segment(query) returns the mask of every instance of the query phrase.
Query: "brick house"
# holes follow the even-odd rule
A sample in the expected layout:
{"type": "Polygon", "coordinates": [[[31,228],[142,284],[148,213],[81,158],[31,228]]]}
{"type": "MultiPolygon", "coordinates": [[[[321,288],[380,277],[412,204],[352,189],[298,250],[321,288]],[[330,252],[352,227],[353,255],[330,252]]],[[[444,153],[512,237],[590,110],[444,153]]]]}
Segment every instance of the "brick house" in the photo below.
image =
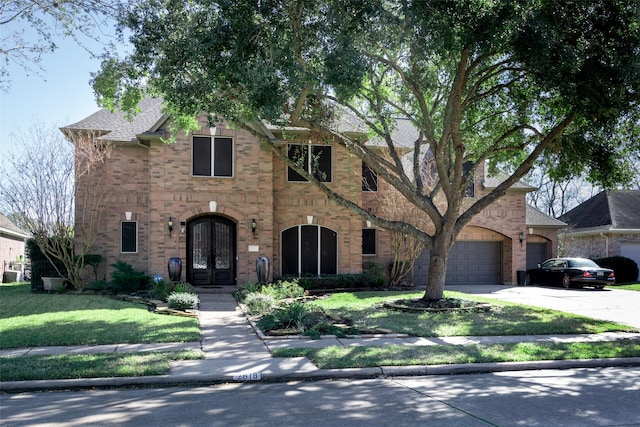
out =
{"type": "Polygon", "coordinates": [[[622,256],[632,259],[640,266],[640,190],[634,190],[620,191],[608,190],[600,193],[579,205],[559,218],[563,221],[568,223],[569,227],[561,233],[562,253],[567,256],[580,256],[590,258],[601,258],[613,256],[622,256]]]}
{"type": "MultiPolygon", "coordinates": [[[[129,123],[121,113],[111,113],[103,109],[78,122],[60,129],[68,136],[75,132],[90,131],[114,146],[106,164],[110,199],[102,217],[101,230],[92,251],[105,257],[102,274],[108,275],[111,264],[119,260],[126,262],[150,275],[163,274],[166,279],[168,258],[177,257],[183,261],[181,279],[197,286],[241,285],[256,280],[256,259],[261,255],[270,259],[273,276],[303,273],[329,274],[361,271],[363,262],[369,260],[387,264],[392,260],[388,233],[373,228],[357,215],[331,201],[248,133],[219,122],[212,129],[204,116],[199,118],[201,129],[188,135],[180,133],[170,145],[160,139],[168,136],[167,121],[158,100],[146,99],[140,104],[141,112],[129,123]]],[[[473,276],[490,262],[493,275],[480,281],[508,284],[516,283],[516,271],[525,269],[527,242],[543,243],[547,255],[554,255],[557,241],[555,229],[528,226],[525,193],[534,189],[519,183],[500,200],[475,218],[462,232],[453,251],[462,257],[453,256],[451,282],[477,283],[473,276]],[[485,242],[496,252],[490,259],[478,258],[485,242]],[[462,268],[468,275],[455,274],[462,268]]],[[[303,129],[288,129],[283,149],[295,151],[305,159],[316,158],[321,177],[331,188],[373,211],[378,210],[376,194],[389,190],[385,182],[376,180],[376,188],[364,187],[362,175],[371,174],[359,158],[348,154],[340,146],[310,145],[303,129]]],[[[478,170],[474,190],[478,195],[497,184],[497,180],[484,177],[484,171],[478,170]]],[[[400,143],[412,141],[414,131],[401,122],[393,138],[400,143]]],[[[77,195],[90,190],[78,180],[77,195]]],[[[281,129],[273,127],[269,130],[282,139],[281,129]]]]}

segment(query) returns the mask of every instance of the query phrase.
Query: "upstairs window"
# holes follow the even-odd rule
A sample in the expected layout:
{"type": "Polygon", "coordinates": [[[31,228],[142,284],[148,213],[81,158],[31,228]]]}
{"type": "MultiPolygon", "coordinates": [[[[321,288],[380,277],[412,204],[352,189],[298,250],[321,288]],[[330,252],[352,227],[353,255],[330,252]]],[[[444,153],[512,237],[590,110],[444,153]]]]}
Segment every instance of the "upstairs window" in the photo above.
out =
{"type": "Polygon", "coordinates": [[[475,197],[475,185],[474,162],[468,161],[463,164],[463,171],[462,175],[463,181],[466,181],[471,174],[471,179],[465,189],[464,197],[475,197]]]}
{"type": "Polygon", "coordinates": [[[367,164],[363,162],[362,165],[362,191],[367,192],[376,192],[378,189],[378,177],[376,172],[370,168],[367,164]]]}
{"type": "Polygon", "coordinates": [[[121,253],[137,253],[138,249],[137,246],[137,222],[133,221],[121,221],[121,253]]]}
{"type": "Polygon", "coordinates": [[[192,157],[193,173],[194,176],[220,177],[233,177],[233,142],[232,138],[225,137],[193,136],[193,143],[192,157]]]}
{"type": "MultiPolygon", "coordinates": [[[[332,182],[332,146],[328,145],[294,144],[288,144],[287,151],[288,158],[296,163],[321,182],[332,182]]],[[[287,171],[287,180],[293,182],[306,182],[306,179],[292,168],[288,166],[287,171]]]]}

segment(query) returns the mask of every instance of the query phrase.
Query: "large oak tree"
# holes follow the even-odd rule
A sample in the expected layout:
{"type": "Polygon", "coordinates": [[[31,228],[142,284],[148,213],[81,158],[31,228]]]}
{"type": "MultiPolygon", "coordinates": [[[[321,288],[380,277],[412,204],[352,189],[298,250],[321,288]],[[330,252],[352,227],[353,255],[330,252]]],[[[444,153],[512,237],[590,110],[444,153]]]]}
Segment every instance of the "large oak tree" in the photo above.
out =
{"type": "Polygon", "coordinates": [[[134,111],[136,103],[146,94],[161,96],[177,127],[185,129],[195,124],[193,117],[202,112],[227,119],[250,131],[287,162],[286,155],[260,121],[306,128],[319,139],[340,145],[367,163],[375,172],[430,218],[430,230],[376,216],[340,195],[302,170],[297,170],[332,199],[379,226],[412,235],[430,249],[430,267],[425,299],[437,299],[443,296],[448,253],[459,232],[477,214],[506,193],[507,189],[523,177],[543,153],[566,175],[583,171],[605,186],[627,177],[623,153],[637,149],[633,138],[618,138],[620,130],[637,135],[640,40],[640,7],[637,0],[600,1],[512,0],[315,0],[143,0],[120,25],[129,32],[133,50],[129,57],[108,59],[94,78],[94,88],[104,106],[134,111]],[[463,203],[470,174],[464,172],[468,163],[510,167],[511,174],[495,189],[470,203],[463,203]],[[397,116],[407,118],[418,131],[409,168],[391,137],[397,116]],[[358,117],[369,137],[386,143],[386,155],[372,149],[361,139],[336,127],[339,117],[346,113],[358,117]],[[426,180],[423,172],[431,167],[438,180],[426,180]]]}

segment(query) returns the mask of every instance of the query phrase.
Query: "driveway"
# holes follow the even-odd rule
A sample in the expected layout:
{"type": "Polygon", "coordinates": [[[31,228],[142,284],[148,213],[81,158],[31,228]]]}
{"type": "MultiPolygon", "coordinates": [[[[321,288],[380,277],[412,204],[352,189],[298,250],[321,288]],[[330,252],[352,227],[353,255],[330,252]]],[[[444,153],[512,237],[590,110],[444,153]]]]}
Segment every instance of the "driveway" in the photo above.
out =
{"type": "Polygon", "coordinates": [[[571,289],[531,286],[526,287],[498,285],[453,285],[446,286],[446,290],[457,291],[505,301],[552,309],[597,319],[612,321],[633,326],[640,329],[640,292],[634,291],[611,289],[598,290],[588,289],[571,289]]]}

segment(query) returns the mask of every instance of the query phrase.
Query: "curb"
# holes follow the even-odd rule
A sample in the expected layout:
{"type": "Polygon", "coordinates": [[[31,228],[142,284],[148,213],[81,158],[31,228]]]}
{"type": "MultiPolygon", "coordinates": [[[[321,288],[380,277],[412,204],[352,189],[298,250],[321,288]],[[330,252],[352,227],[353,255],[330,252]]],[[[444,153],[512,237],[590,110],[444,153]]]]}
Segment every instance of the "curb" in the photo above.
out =
{"type": "Polygon", "coordinates": [[[259,380],[239,380],[230,375],[187,375],[181,376],[171,375],[140,377],[123,377],[47,380],[0,382],[0,393],[17,393],[43,391],[62,391],[92,389],[108,389],[146,387],[170,387],[252,382],[257,383],[268,383],[285,382],[293,380],[308,381],[343,379],[367,379],[391,377],[425,376],[432,375],[456,375],[551,369],[594,368],[640,366],[640,357],[622,358],[571,360],[553,360],[529,362],[509,362],[439,365],[403,366],[390,366],[374,368],[322,369],[311,372],[292,372],[284,374],[263,374],[259,380]]]}

